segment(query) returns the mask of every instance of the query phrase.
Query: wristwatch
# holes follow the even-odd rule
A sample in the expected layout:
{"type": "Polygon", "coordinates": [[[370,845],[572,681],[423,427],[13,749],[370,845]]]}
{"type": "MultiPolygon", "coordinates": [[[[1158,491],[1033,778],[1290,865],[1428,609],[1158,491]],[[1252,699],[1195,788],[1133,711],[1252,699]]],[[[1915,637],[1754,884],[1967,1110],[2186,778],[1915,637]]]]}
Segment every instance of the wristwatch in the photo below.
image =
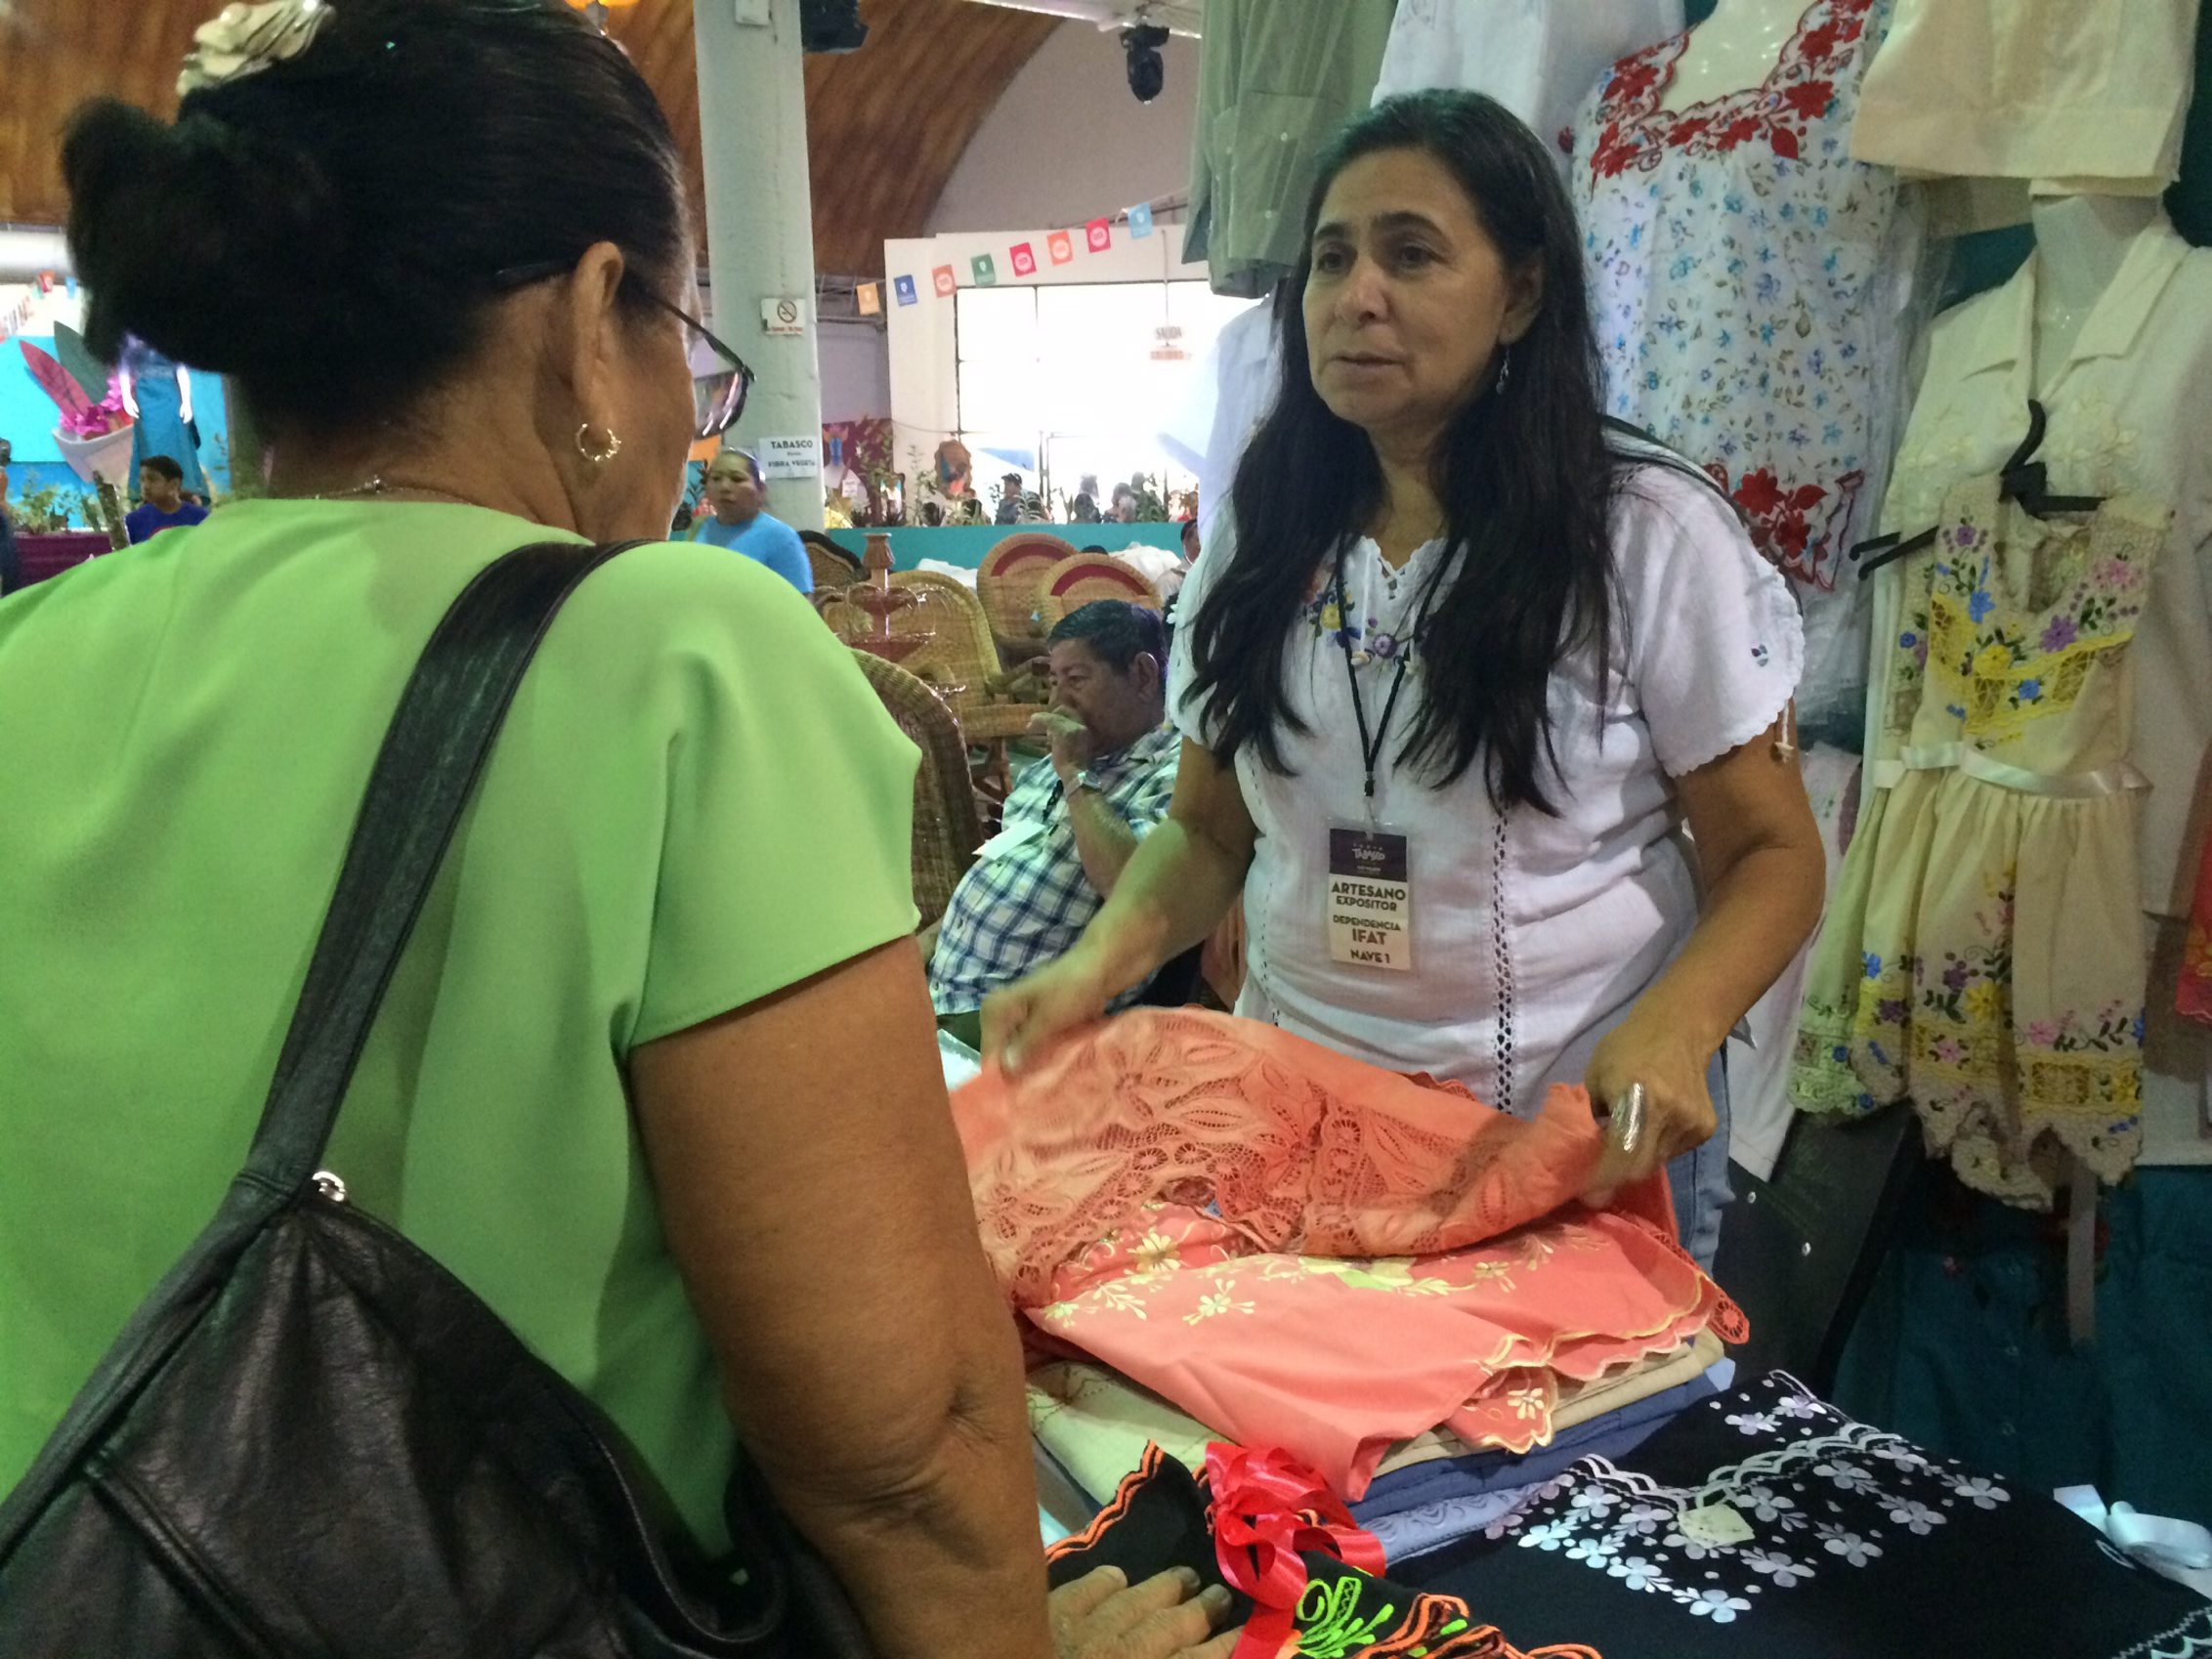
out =
{"type": "Polygon", "coordinates": [[[1095,793],[1103,794],[1106,790],[1103,783],[1088,767],[1078,771],[1071,787],[1070,792],[1077,790],[1088,790],[1095,793]]]}

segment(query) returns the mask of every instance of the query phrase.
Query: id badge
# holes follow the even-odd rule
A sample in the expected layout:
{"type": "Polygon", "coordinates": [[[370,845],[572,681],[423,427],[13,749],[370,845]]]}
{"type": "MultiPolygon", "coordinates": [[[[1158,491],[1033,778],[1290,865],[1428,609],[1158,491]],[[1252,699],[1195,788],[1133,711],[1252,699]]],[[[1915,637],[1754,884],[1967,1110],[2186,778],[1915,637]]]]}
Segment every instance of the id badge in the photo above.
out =
{"type": "Polygon", "coordinates": [[[1383,829],[1338,827],[1329,830],[1329,875],[1326,898],[1326,923],[1332,961],[1394,972],[1410,972],[1414,966],[1411,927],[1411,894],[1407,836],[1383,829]]]}
{"type": "Polygon", "coordinates": [[[1017,851],[1044,834],[1045,825],[1031,819],[1011,829],[1004,829],[985,841],[977,850],[975,856],[979,863],[987,863],[1017,851]]]}

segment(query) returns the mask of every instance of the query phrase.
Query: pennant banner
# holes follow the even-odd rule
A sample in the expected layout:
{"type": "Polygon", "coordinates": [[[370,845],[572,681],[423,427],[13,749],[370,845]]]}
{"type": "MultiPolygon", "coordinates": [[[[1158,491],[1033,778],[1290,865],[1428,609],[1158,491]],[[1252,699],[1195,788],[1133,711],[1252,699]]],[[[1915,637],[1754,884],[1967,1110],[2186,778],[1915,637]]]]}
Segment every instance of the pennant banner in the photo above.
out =
{"type": "Polygon", "coordinates": [[[1049,259],[1055,267],[1071,263],[1075,257],[1072,237],[1067,231],[1055,231],[1048,236],[1047,243],[1049,259]]]}
{"type": "Polygon", "coordinates": [[[1154,227],[1153,210],[1149,204],[1139,204],[1128,208],[1127,215],[1129,234],[1132,238],[1146,238],[1153,234],[1154,227]]]}
{"type": "Polygon", "coordinates": [[[933,281],[935,292],[939,297],[952,297],[956,291],[957,281],[954,267],[948,264],[935,269],[933,273],[933,281]]]}
{"type": "Polygon", "coordinates": [[[893,284],[897,302],[900,306],[911,306],[916,304],[918,296],[915,279],[912,275],[896,276],[893,284]]]}
{"type": "Polygon", "coordinates": [[[1010,250],[1010,264],[1013,275],[1020,278],[1036,275],[1037,265],[1032,244],[1025,242],[1013,246],[1010,250]]]}
{"type": "Polygon", "coordinates": [[[996,285],[998,278],[994,258],[991,254],[983,253],[972,257],[971,268],[974,281],[979,285],[996,285]]]}
{"type": "Polygon", "coordinates": [[[857,309],[861,316],[870,317],[880,315],[882,309],[880,287],[876,283],[869,282],[857,285],[855,296],[857,309]]]}
{"type": "Polygon", "coordinates": [[[1110,221],[1104,218],[1098,218],[1087,223],[1085,227],[1087,249],[1093,253],[1108,251],[1112,240],[1110,221]]]}
{"type": "Polygon", "coordinates": [[[33,286],[23,297],[19,304],[4,316],[0,316],[0,341],[9,338],[24,327],[45,289],[33,286]]]}

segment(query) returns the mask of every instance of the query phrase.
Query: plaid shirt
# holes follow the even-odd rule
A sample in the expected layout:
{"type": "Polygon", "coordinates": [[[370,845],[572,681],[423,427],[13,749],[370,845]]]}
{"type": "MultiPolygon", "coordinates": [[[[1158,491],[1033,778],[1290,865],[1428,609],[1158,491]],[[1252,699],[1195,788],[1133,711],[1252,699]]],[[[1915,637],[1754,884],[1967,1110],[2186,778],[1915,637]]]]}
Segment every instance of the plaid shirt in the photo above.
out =
{"type": "MultiPolygon", "coordinates": [[[[1000,852],[973,865],[957,885],[943,919],[928,975],[933,1003],[940,1015],[978,1009],[987,995],[1068,952],[1103,903],[1083,867],[1058,779],[1047,756],[1024,770],[1005,800],[1000,852]]],[[[1107,803],[1140,838],[1167,816],[1181,747],[1179,734],[1165,726],[1088,766],[1107,803]]],[[[1141,986],[1115,1004],[1133,1000],[1141,986]]]]}

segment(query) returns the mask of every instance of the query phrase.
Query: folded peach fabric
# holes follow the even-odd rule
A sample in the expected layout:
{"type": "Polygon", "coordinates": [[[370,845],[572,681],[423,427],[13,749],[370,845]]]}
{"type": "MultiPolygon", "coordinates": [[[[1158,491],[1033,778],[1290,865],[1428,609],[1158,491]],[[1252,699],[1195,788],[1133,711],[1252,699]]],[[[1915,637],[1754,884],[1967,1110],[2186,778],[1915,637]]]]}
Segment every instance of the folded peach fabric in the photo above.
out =
{"type": "Polygon", "coordinates": [[[1137,1009],[1072,1040],[1013,1080],[995,1067],[954,1096],[984,1244],[1009,1298],[1051,1342],[1097,1357],[1245,1445],[1285,1447],[1356,1499],[1389,1446],[1443,1425],[1470,1445],[1523,1450],[1547,1437],[1562,1385],[1606,1376],[1710,1329],[1740,1340],[1742,1316],[1677,1247],[1663,1175],[1641,1183],[1606,1212],[1574,1202],[1596,1158],[1601,1135],[1583,1090],[1554,1089],[1533,1122],[1495,1112],[1462,1091],[1382,1072],[1259,1023],[1193,1010],[1137,1009]]]}

